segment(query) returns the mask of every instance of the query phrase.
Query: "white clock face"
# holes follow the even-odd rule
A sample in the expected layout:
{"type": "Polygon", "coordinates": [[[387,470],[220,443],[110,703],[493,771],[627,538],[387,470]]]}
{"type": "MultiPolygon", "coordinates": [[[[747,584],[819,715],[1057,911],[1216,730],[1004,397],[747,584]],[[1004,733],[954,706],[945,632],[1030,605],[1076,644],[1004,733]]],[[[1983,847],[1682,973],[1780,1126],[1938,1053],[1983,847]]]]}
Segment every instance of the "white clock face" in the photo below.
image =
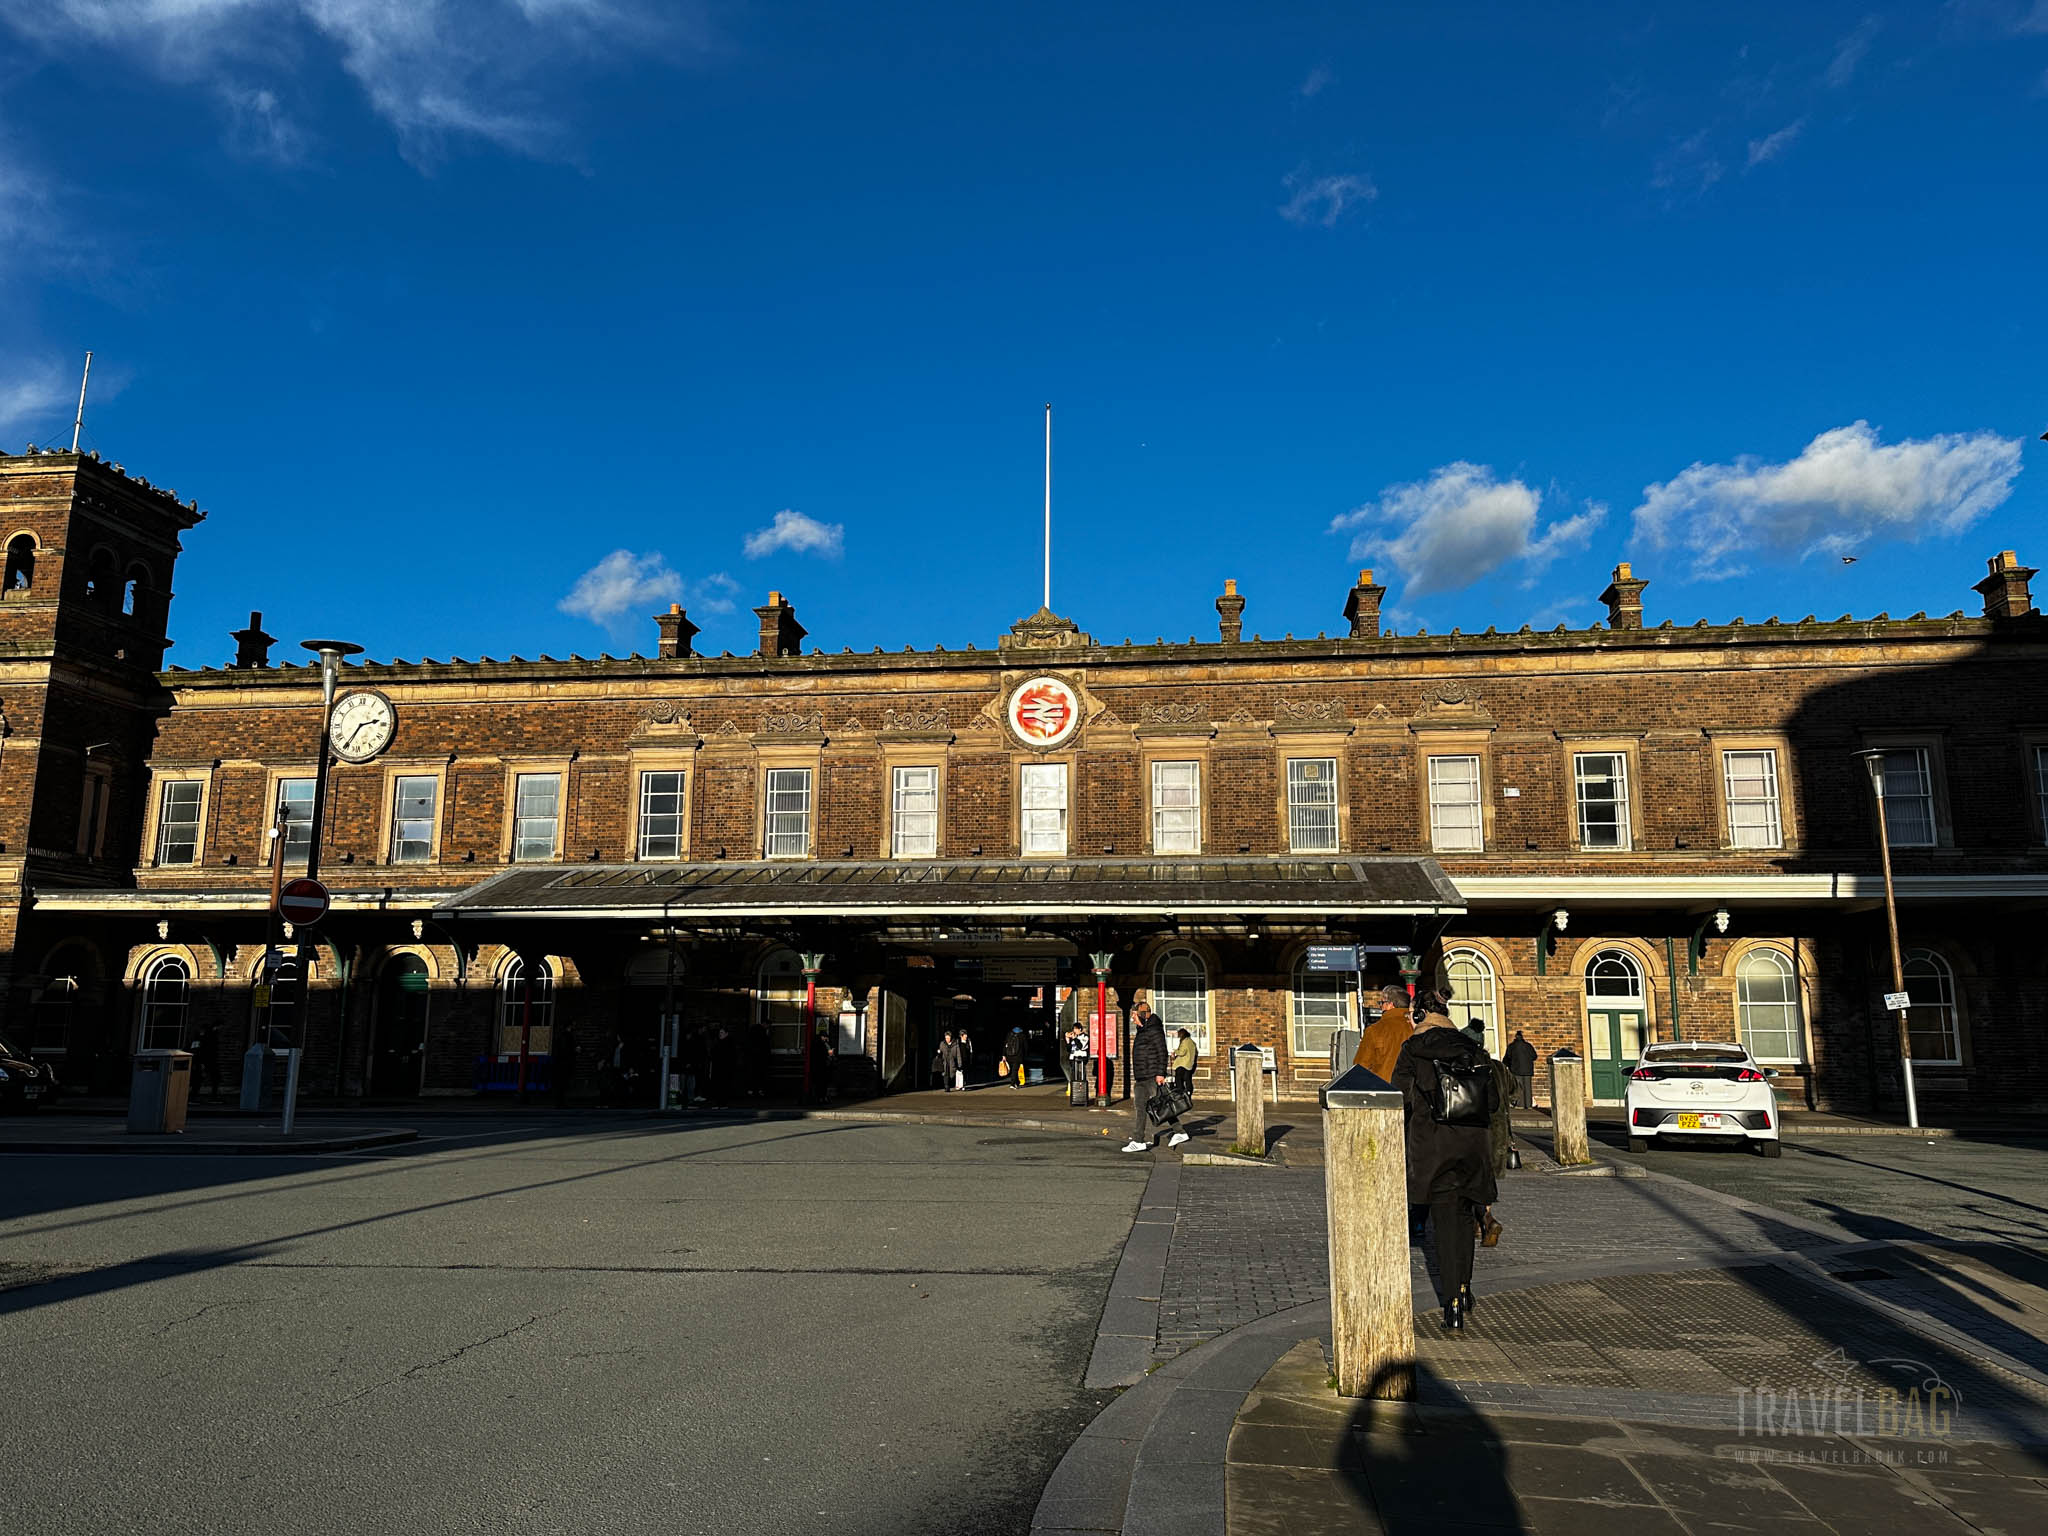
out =
{"type": "Polygon", "coordinates": [[[335,704],[331,718],[329,739],[334,752],[345,761],[361,762],[375,756],[390,744],[395,730],[395,711],[389,700],[379,693],[360,691],[346,695],[335,704]]]}

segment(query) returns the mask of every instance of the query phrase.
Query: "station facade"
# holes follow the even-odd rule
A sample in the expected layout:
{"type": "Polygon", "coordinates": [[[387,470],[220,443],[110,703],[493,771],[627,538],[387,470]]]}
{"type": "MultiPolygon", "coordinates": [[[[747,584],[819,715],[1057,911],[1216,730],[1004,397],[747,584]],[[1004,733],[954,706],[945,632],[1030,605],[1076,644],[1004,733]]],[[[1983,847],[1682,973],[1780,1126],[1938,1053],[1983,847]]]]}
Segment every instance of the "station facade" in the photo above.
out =
{"type": "MultiPolygon", "coordinates": [[[[966,1027],[985,1064],[1014,1025],[1053,1076],[1059,1024],[1094,1009],[1097,954],[1118,1028],[1140,998],[1198,1039],[1208,1077],[1235,1044],[1269,1048],[1280,1094],[1309,1097],[1330,1074],[1329,1039],[1409,951],[1497,1047],[1519,1030],[1543,1053],[1577,1051],[1596,1099],[1612,1100],[1646,1041],[1739,1038],[1779,1071],[1783,1103],[1860,1110],[1900,1096],[1869,751],[1881,754],[1922,1105],[2026,1107],[2048,1099],[2048,632],[2017,557],[1994,555],[1967,611],[1928,616],[1645,624],[1645,579],[1620,565],[1602,595],[1607,621],[1577,630],[1394,635],[1370,571],[1332,595],[1332,633],[1266,640],[1243,629],[1248,598],[1226,582],[1213,637],[1108,643],[1045,610],[959,648],[865,654],[811,649],[790,599],[769,593],[752,653],[703,656],[682,609],[654,618],[652,656],[349,664],[339,686],[351,734],[332,737],[319,874],[334,893],[293,1023],[313,1093],[399,1098],[500,1088],[524,1044],[535,1080],[581,1098],[613,1059],[649,1060],[661,1016],[760,1040],[773,1072],[797,1070],[808,979],[842,1090],[924,1087],[938,1033],[966,1027]],[[1311,971],[1311,946],[1365,945],[1364,976],[1311,971]]],[[[304,866],[322,713],[318,667],[278,654],[254,614],[226,665],[166,669],[173,563],[203,513],[91,455],[0,456],[7,567],[0,601],[0,925],[5,925],[4,1028],[79,1088],[119,1089],[130,1051],[214,1030],[227,1075],[261,1027],[274,824],[289,874],[304,866]]]]}

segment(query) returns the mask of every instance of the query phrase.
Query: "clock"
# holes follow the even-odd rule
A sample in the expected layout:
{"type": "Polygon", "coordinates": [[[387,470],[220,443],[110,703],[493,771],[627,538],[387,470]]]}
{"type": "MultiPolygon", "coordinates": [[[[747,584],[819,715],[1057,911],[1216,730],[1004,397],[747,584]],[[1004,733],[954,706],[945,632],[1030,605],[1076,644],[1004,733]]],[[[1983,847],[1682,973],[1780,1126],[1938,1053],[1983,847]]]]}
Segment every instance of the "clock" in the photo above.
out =
{"type": "Polygon", "coordinates": [[[347,762],[362,762],[371,759],[390,745],[395,732],[395,709],[388,698],[372,689],[348,693],[335,703],[330,720],[329,742],[336,755],[347,762]]]}

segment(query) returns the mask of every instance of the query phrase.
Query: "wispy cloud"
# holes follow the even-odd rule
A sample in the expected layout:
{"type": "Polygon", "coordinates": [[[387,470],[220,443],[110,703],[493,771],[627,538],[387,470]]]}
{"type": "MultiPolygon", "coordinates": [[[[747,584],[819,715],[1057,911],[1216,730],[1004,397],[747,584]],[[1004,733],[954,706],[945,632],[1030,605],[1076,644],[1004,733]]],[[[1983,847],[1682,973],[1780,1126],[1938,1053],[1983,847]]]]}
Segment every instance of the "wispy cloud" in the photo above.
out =
{"type": "Polygon", "coordinates": [[[743,546],[747,558],[756,559],[784,551],[802,554],[815,554],[836,560],[844,553],[844,528],[842,524],[821,522],[795,510],[786,509],[776,514],[771,525],[757,530],[748,536],[743,546]]]}
{"type": "Polygon", "coordinates": [[[1777,464],[1746,456],[1728,464],[1695,464],[1669,481],[1649,485],[1633,515],[1635,537],[1656,548],[1677,547],[1690,561],[1695,577],[1716,578],[1741,575],[1758,555],[1843,553],[1875,538],[1910,541],[1960,531],[2006,500],[2021,466],[2019,441],[1987,432],[1929,437],[1881,447],[1876,430],[1861,420],[1817,435],[1795,459],[1777,464]]]}
{"type": "Polygon", "coordinates": [[[59,427],[68,426],[76,385],[66,379],[62,370],[51,361],[21,362],[0,373],[0,451],[15,452],[22,448],[25,434],[44,434],[45,446],[59,427]]]}
{"type": "Polygon", "coordinates": [[[679,600],[683,594],[683,581],[658,551],[636,554],[623,548],[611,552],[581,576],[557,606],[562,612],[586,618],[604,627],[615,628],[627,617],[637,618],[656,603],[679,600]]]}
{"type": "Polygon", "coordinates": [[[1778,158],[1788,150],[1801,134],[1807,119],[1801,118],[1761,138],[1750,140],[1748,147],[1746,167],[1751,169],[1778,158]]]}
{"type": "Polygon", "coordinates": [[[1723,177],[1726,168],[1710,146],[1711,129],[1704,128],[1673,145],[1656,163],[1651,178],[1652,187],[1673,196],[1702,196],[1723,177]]]}
{"type": "Polygon", "coordinates": [[[1388,487],[1377,499],[1332,520],[1330,532],[1354,532],[1350,556],[1386,561],[1401,572],[1406,582],[1401,602],[1468,586],[1499,569],[1519,562],[1533,575],[1567,549],[1584,544],[1605,517],[1607,508],[1595,503],[1538,531],[1542,493],[1518,479],[1499,480],[1490,467],[1459,461],[1438,468],[1427,480],[1388,487]]]}
{"type": "Polygon", "coordinates": [[[1827,85],[1838,90],[1848,85],[1867,54],[1882,24],[1876,15],[1866,15],[1837,45],[1824,76],[1827,85]]]}
{"type": "Polygon", "coordinates": [[[1288,200],[1278,210],[1283,218],[1297,225],[1318,225],[1325,228],[1333,227],[1349,208],[1375,200],[1379,193],[1369,177],[1356,173],[1336,174],[1312,177],[1305,172],[1295,172],[1283,179],[1283,185],[1290,193],[1288,200]]]}
{"type": "Polygon", "coordinates": [[[269,158],[297,155],[305,134],[286,109],[288,81],[308,65],[307,39],[317,40],[357,84],[415,162],[431,161],[453,140],[479,140],[526,154],[553,154],[560,145],[561,84],[580,69],[628,59],[653,48],[706,47],[709,37],[698,0],[659,8],[650,0],[0,0],[0,21],[57,52],[95,44],[166,80],[210,89],[230,118],[229,143],[269,158]]]}
{"type": "Polygon", "coordinates": [[[1299,88],[1299,94],[1305,98],[1313,98],[1334,82],[1335,76],[1327,66],[1319,65],[1311,70],[1299,88]]]}

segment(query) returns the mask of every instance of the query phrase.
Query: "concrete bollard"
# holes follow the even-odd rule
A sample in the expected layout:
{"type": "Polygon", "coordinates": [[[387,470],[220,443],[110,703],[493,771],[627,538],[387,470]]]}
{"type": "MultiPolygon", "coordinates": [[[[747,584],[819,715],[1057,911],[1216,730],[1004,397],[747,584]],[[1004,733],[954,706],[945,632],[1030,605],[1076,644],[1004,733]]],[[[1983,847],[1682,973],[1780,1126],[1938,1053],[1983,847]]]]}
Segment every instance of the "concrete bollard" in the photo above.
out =
{"type": "Polygon", "coordinates": [[[1550,1086],[1554,1160],[1563,1167],[1591,1164],[1586,1117],[1586,1088],[1582,1058],[1567,1049],[1554,1054],[1550,1062],[1550,1086]]]}
{"type": "Polygon", "coordinates": [[[1236,1120],[1236,1131],[1231,1150],[1246,1155],[1263,1157],[1267,1154],[1263,1073],[1264,1061],[1263,1053],[1256,1045],[1240,1045],[1231,1054],[1236,1120]]]}
{"type": "Polygon", "coordinates": [[[1362,1067],[1352,1066],[1324,1089],[1325,1170],[1335,1370],[1339,1395],[1405,1400],[1415,1395],[1415,1360],[1405,1157],[1405,1119],[1402,1094],[1362,1067]]]}

